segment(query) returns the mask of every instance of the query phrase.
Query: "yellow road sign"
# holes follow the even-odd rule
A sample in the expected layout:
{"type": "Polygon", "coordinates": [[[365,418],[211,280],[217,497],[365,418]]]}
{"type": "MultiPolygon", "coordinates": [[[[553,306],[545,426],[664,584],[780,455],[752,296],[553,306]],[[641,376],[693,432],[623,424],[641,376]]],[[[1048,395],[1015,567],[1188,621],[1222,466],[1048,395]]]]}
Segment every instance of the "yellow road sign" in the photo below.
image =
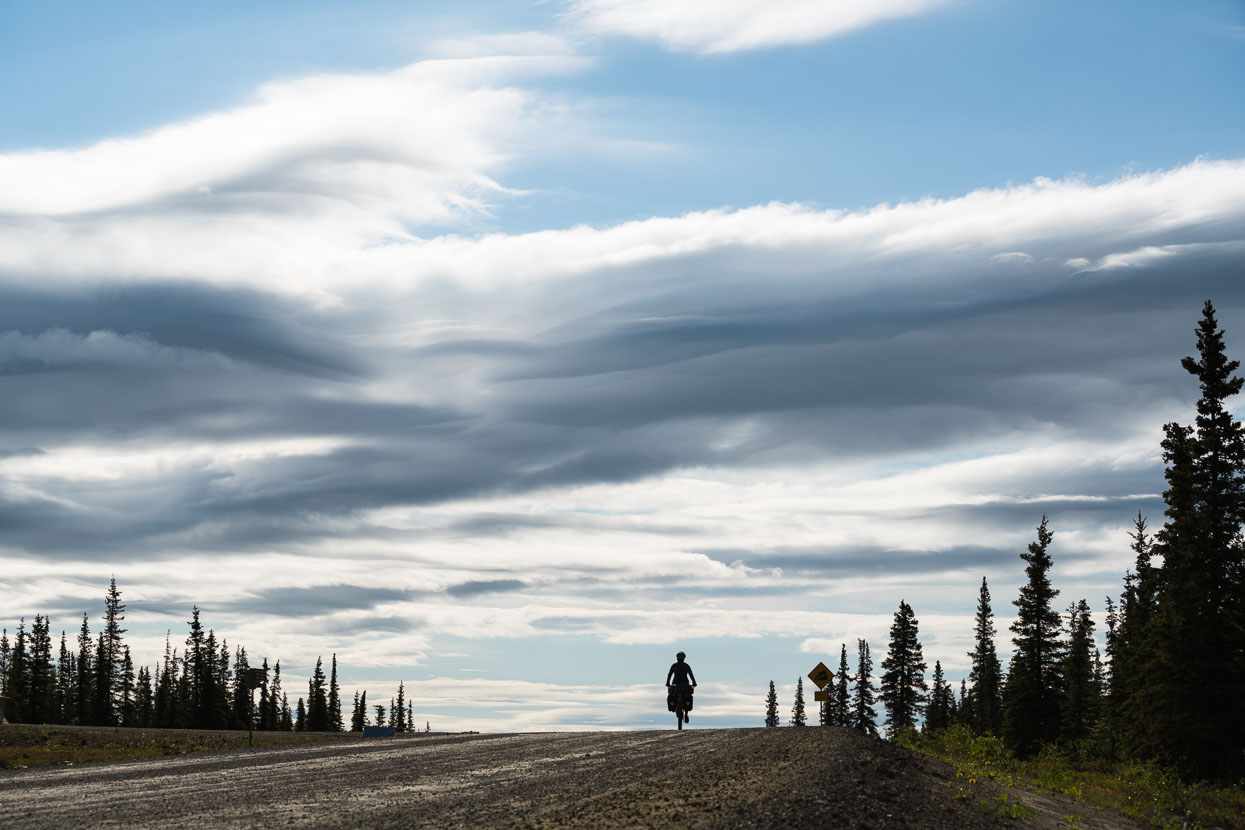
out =
{"type": "Polygon", "coordinates": [[[814,700],[818,702],[828,702],[830,699],[830,689],[825,689],[823,690],[819,690],[814,693],[814,700]]]}
{"type": "Polygon", "coordinates": [[[817,666],[808,674],[809,679],[816,684],[818,688],[823,688],[833,680],[833,674],[824,663],[819,662],[817,666]]]}

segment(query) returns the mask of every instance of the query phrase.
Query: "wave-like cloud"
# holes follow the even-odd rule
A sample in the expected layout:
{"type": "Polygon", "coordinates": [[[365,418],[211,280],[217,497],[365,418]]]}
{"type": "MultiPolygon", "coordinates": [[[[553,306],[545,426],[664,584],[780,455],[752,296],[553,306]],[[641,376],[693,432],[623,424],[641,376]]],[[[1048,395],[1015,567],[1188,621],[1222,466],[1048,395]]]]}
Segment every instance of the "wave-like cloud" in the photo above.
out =
{"type": "Polygon", "coordinates": [[[789,203],[713,209],[598,228],[581,226],[517,234],[475,232],[470,215],[505,190],[504,164],[546,102],[508,74],[523,66],[558,72],[558,60],[434,62],[378,75],[280,84],[239,110],[72,152],[22,153],[0,157],[0,417],[0,518],[9,616],[83,611],[80,592],[115,573],[135,604],[135,626],[164,627],[198,600],[239,640],[303,659],[333,630],[361,665],[424,664],[438,637],[595,637],[626,646],[669,641],[668,606],[683,600],[706,610],[689,629],[708,639],[801,629],[799,639],[847,638],[900,592],[945,633],[970,613],[982,572],[1008,597],[1019,554],[1043,511],[1053,515],[1060,583],[1074,597],[1105,594],[1130,560],[1122,528],[1139,507],[1158,520],[1159,424],[1188,416],[1196,391],[1178,366],[1203,299],[1215,299],[1232,346],[1245,323],[1245,161],[1207,160],[1104,182],[1050,179],[850,212],[789,203]]]}
{"type": "Polygon", "coordinates": [[[808,43],[842,35],[890,19],[922,14],[951,0],[873,0],[863,3],[852,0],[683,0],[676,2],[661,0],[572,0],[567,16],[577,25],[590,32],[626,36],[655,41],[672,50],[705,53],[725,53],[790,44],[808,43]]]}

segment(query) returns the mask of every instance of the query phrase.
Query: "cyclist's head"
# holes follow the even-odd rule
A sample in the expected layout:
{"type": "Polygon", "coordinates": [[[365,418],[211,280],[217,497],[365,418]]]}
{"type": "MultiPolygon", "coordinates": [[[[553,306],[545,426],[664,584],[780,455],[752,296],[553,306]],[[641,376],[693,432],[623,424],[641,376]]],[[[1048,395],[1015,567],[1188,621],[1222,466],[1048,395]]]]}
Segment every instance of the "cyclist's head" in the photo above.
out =
{"type": "Polygon", "coordinates": [[[684,661],[686,656],[684,652],[681,651],[676,654],[676,659],[681,662],[684,661]]]}

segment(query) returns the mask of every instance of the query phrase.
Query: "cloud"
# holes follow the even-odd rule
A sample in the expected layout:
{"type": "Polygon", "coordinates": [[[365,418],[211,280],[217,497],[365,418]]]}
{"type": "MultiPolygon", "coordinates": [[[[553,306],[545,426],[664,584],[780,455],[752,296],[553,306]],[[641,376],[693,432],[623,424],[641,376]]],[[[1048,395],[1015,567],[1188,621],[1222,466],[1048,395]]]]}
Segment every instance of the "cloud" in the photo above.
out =
{"type": "MultiPolygon", "coordinates": [[[[475,217],[508,197],[505,161],[556,106],[523,84],[523,72],[565,71],[579,64],[559,56],[424,62],[395,72],[279,83],[237,109],[81,150],[7,154],[0,165],[5,215],[0,224],[0,517],[6,613],[71,612],[114,574],[133,600],[133,642],[141,661],[160,653],[165,629],[199,601],[230,640],[305,667],[332,638],[357,666],[428,666],[464,643],[581,638],[623,649],[672,642],[671,605],[689,610],[681,634],[706,640],[796,637],[814,648],[864,630],[885,637],[886,610],[903,594],[957,659],[982,573],[1005,601],[1021,579],[1019,557],[1044,511],[1056,529],[1056,576],[1067,597],[1111,593],[1131,559],[1124,531],[1138,508],[1160,520],[1160,424],[1191,418],[1196,389],[1180,367],[1203,299],[1213,297],[1229,334],[1245,330],[1245,291],[1238,276],[1245,228],[1245,161],[1209,159],[1101,183],[1049,179],[854,211],[780,202],[524,233],[482,232],[475,217]],[[226,142],[219,159],[202,158],[204,142],[226,142]]],[[[534,723],[530,708],[518,707],[510,723],[534,723]]]]}
{"type": "Polygon", "coordinates": [[[725,53],[790,44],[803,44],[839,36],[891,19],[917,15],[947,4],[950,0],[875,0],[869,3],[858,3],[847,0],[779,0],[773,3],[754,0],[686,0],[676,3],[653,0],[572,0],[565,15],[573,24],[586,31],[599,34],[621,35],[654,41],[671,50],[709,54],[725,53]]]}

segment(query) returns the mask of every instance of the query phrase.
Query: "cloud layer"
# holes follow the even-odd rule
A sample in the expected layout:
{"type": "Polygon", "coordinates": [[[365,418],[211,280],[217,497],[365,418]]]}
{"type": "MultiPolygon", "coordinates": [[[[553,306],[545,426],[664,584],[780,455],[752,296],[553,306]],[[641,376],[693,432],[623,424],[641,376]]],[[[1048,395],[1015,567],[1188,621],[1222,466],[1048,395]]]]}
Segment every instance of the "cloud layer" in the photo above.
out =
{"type": "Polygon", "coordinates": [[[886,20],[920,14],[947,3],[951,0],[875,0],[866,4],[847,0],[780,0],[768,2],[757,0],[685,0],[676,4],[659,0],[573,0],[567,13],[570,20],[587,31],[603,34],[620,35],[655,41],[668,49],[709,54],[725,53],[790,44],[803,44],[839,36],[886,20]]]}
{"type": "MultiPolygon", "coordinates": [[[[758,637],[787,641],[798,659],[861,635],[880,639],[901,596],[918,608],[930,658],[960,668],[976,587],[988,575],[1001,613],[1021,576],[1017,558],[1043,512],[1053,516],[1059,582],[1069,600],[1112,592],[1129,560],[1123,529],[1139,508],[1158,522],[1160,424],[1190,417],[1195,390],[1180,368],[1202,300],[1214,298],[1233,345],[1245,319],[1239,268],[1245,246],[1245,161],[1213,159],[1103,182],[1055,178],[849,212],[784,202],[528,233],[482,232],[476,218],[519,196],[504,185],[505,166],[550,119],[572,118],[522,80],[583,65],[560,55],[430,61],[375,75],[313,78],[271,85],[243,107],[86,148],[0,155],[0,519],[5,618],[47,611],[69,618],[97,607],[99,588],[114,573],[128,594],[140,661],[153,659],[196,601],[232,639],[291,660],[291,678],[330,646],[361,670],[401,667],[440,677],[443,644],[588,640],[622,650],[696,639],[711,657],[758,637]],[[690,609],[673,630],[670,608],[690,609]]],[[[564,700],[537,688],[506,724],[536,724],[534,712],[564,700]]],[[[750,7],[736,6],[723,18],[745,29],[750,7]]],[[[694,49],[745,37],[720,31],[694,49]]],[[[742,690],[722,690],[726,718],[742,690]]]]}

